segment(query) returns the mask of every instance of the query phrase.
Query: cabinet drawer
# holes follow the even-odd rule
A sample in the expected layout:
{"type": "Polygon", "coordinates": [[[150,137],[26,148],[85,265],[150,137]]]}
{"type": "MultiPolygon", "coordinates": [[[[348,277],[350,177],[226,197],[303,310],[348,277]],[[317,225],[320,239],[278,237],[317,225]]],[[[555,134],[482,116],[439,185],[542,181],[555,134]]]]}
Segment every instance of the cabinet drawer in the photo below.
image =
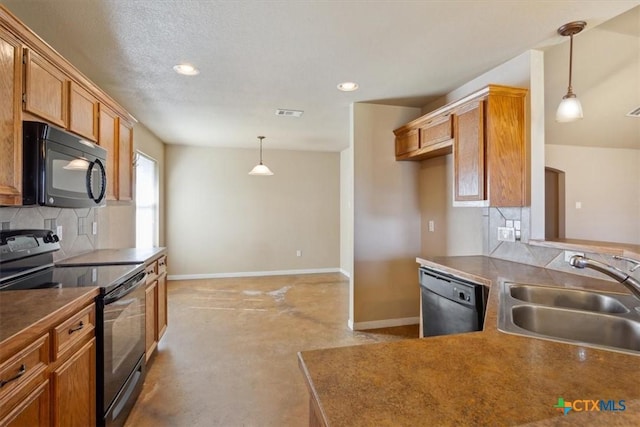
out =
{"type": "Polygon", "coordinates": [[[0,403],[3,403],[12,396],[20,392],[21,387],[27,383],[33,378],[39,374],[43,375],[42,381],[49,361],[49,334],[42,336],[26,348],[10,358],[0,366],[0,403]]]}
{"type": "Polygon", "coordinates": [[[167,268],[166,261],[166,256],[163,256],[159,258],[157,262],[158,264],[158,275],[162,275],[162,274],[166,273],[167,268]]]}
{"type": "Polygon", "coordinates": [[[156,280],[158,275],[158,261],[154,261],[145,267],[146,279],[146,284],[148,285],[156,280]]]}
{"type": "Polygon", "coordinates": [[[453,116],[449,113],[448,115],[437,117],[432,120],[420,129],[420,146],[424,147],[452,139],[453,137],[453,116]]]}
{"type": "Polygon", "coordinates": [[[95,323],[95,305],[92,304],[77,313],[54,329],[53,334],[53,351],[54,359],[57,360],[68,350],[76,344],[85,340],[85,338],[94,337],[95,323]]]}

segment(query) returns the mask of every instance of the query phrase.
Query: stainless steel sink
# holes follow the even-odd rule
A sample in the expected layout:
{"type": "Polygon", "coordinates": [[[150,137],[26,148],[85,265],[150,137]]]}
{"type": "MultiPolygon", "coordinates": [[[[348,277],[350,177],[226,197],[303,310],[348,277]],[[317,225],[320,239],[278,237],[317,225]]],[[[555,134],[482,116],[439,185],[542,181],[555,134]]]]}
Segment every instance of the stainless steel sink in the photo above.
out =
{"type": "Polygon", "coordinates": [[[640,355],[640,301],[631,295],[612,293],[595,292],[526,284],[503,282],[501,285],[498,329],[508,333],[569,343],[640,355]]]}
{"type": "Polygon", "coordinates": [[[543,335],[565,340],[640,352],[640,322],[610,315],[597,314],[590,312],[571,310],[529,305],[521,305],[512,308],[513,323],[517,326],[528,331],[543,335]]]}
{"type": "Polygon", "coordinates": [[[607,313],[625,313],[629,311],[619,300],[606,294],[586,291],[543,286],[517,284],[513,284],[509,287],[511,296],[518,300],[548,306],[568,308],[607,313]]]}

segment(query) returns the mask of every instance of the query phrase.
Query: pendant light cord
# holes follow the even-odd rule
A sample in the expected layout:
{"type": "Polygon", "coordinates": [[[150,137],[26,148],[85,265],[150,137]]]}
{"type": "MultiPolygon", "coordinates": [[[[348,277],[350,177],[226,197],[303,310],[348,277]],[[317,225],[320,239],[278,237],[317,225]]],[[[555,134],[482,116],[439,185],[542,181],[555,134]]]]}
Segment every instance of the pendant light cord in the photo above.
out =
{"type": "Polygon", "coordinates": [[[570,37],[570,52],[569,71],[569,75],[568,94],[566,95],[571,95],[573,94],[572,89],[572,72],[573,52],[573,34],[571,34],[570,37]]]}
{"type": "Polygon", "coordinates": [[[266,137],[261,136],[259,137],[258,137],[260,141],[260,165],[263,165],[263,162],[262,157],[263,159],[262,152],[262,145],[263,139],[266,137]]]}

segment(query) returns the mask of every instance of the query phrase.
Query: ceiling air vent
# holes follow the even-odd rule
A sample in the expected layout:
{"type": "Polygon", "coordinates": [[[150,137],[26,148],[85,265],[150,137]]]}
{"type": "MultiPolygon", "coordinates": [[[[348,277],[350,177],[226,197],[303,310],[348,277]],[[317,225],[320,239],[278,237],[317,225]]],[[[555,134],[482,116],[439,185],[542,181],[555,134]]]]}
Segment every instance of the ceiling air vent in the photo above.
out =
{"type": "Polygon", "coordinates": [[[640,106],[636,108],[628,113],[627,112],[627,116],[632,117],[640,117],[640,106]]]}
{"type": "Polygon", "coordinates": [[[278,116],[293,117],[301,117],[304,112],[305,111],[298,110],[278,109],[276,111],[276,115],[278,116]]]}

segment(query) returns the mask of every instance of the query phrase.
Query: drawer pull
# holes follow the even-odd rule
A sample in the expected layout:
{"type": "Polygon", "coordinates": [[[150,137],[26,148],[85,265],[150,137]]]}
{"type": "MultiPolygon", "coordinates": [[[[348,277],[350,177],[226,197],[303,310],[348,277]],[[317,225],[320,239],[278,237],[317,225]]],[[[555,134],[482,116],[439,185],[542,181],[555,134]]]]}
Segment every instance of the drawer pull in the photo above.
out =
{"type": "Polygon", "coordinates": [[[24,375],[27,369],[25,364],[22,364],[18,372],[14,377],[10,378],[7,380],[1,380],[0,378],[0,388],[9,383],[19,378],[24,375]]]}
{"type": "Polygon", "coordinates": [[[85,324],[81,321],[78,326],[74,327],[69,329],[68,333],[71,334],[79,330],[83,329],[84,325],[85,324]]]}

